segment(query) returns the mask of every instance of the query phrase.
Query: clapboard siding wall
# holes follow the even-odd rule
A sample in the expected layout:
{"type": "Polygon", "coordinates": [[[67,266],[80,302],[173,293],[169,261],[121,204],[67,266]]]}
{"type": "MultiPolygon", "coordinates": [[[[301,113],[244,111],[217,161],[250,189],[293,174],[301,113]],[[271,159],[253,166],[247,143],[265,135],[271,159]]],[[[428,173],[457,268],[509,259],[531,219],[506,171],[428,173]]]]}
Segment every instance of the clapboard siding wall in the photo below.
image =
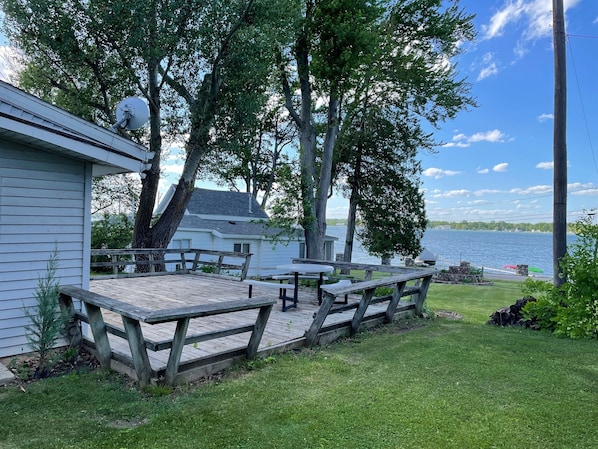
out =
{"type": "Polygon", "coordinates": [[[249,244],[252,255],[248,276],[265,276],[281,272],[274,267],[281,264],[290,263],[291,259],[300,257],[300,242],[296,240],[276,244],[271,240],[259,235],[223,235],[208,229],[184,229],[178,228],[168,248],[180,249],[180,241],[185,241],[185,247],[226,251],[234,251],[234,244],[249,244]]]}
{"type": "Polygon", "coordinates": [[[91,166],[85,162],[0,140],[0,357],[31,351],[26,340],[24,327],[29,323],[22,308],[34,306],[35,302],[34,294],[39,278],[44,276],[49,258],[54,249],[58,251],[59,265],[57,275],[62,285],[88,286],[89,260],[89,221],[91,166]]]}

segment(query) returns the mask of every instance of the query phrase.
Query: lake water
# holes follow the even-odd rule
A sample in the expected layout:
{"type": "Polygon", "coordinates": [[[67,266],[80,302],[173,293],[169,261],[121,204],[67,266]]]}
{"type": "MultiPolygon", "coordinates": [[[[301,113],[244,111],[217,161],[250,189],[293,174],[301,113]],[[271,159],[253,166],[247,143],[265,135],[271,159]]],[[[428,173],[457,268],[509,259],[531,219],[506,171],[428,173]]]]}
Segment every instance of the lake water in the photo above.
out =
{"type": "MultiPolygon", "coordinates": [[[[540,268],[545,276],[553,276],[552,257],[552,234],[548,233],[450,230],[430,229],[426,231],[421,244],[437,256],[439,268],[445,268],[450,265],[457,265],[462,261],[468,261],[474,266],[500,270],[504,270],[504,265],[526,264],[531,267],[540,268]]],[[[327,234],[340,238],[335,243],[335,253],[343,253],[346,226],[327,226],[327,234]]],[[[380,259],[368,255],[356,241],[352,261],[356,263],[369,263],[380,264],[380,259]]],[[[575,235],[568,235],[568,244],[574,243],[575,235]]],[[[394,259],[391,264],[398,264],[400,260],[394,259]]]]}

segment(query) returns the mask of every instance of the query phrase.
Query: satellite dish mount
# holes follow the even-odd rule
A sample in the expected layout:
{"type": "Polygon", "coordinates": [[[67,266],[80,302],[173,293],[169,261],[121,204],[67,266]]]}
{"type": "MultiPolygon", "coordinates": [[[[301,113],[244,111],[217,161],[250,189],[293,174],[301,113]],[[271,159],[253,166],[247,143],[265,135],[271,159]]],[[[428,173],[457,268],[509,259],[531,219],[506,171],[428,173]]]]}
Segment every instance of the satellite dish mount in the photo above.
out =
{"type": "Polygon", "coordinates": [[[121,101],[116,108],[116,112],[117,122],[108,129],[115,132],[119,129],[136,130],[144,126],[149,118],[149,110],[146,104],[142,99],[135,97],[128,97],[121,101]]]}

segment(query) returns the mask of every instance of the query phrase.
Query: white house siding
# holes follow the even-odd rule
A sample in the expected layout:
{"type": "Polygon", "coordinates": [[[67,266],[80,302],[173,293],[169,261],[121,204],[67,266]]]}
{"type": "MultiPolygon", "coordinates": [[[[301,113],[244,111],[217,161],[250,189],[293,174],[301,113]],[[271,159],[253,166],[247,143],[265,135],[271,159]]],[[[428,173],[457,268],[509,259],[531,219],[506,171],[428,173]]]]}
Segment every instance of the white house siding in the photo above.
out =
{"type": "Polygon", "coordinates": [[[299,257],[299,241],[292,241],[285,245],[280,243],[275,245],[269,240],[262,239],[256,248],[252,247],[251,251],[255,254],[252,257],[251,268],[248,275],[254,276],[256,275],[265,276],[271,274],[279,273],[281,271],[276,269],[276,266],[282,264],[290,264],[293,258],[299,257]]]}
{"type": "Polygon", "coordinates": [[[257,237],[253,236],[237,235],[224,235],[212,230],[189,229],[179,228],[170,243],[169,248],[173,248],[180,249],[181,247],[203,249],[227,251],[233,251],[235,243],[249,243],[252,256],[248,276],[264,276],[280,272],[280,270],[276,270],[276,265],[291,263],[291,259],[299,257],[299,241],[292,241],[287,245],[279,244],[273,245],[272,241],[268,240],[261,236],[257,237]]]}
{"type": "Polygon", "coordinates": [[[0,357],[8,356],[30,351],[26,340],[24,327],[29,323],[22,308],[33,306],[35,302],[34,295],[39,278],[44,276],[50,254],[57,248],[59,261],[58,276],[61,284],[88,287],[89,259],[89,220],[91,167],[83,162],[21,146],[2,140],[0,144],[0,357]]]}

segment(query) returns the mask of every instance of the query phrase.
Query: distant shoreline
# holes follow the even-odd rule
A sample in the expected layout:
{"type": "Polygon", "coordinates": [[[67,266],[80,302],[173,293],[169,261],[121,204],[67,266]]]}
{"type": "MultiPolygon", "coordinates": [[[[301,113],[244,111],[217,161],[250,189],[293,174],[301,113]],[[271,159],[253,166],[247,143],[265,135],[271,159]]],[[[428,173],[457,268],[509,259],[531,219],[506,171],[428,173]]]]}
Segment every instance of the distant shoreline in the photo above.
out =
{"type": "MultiPolygon", "coordinates": [[[[467,222],[469,221],[457,222],[435,221],[429,221],[427,229],[452,230],[492,231],[517,232],[529,232],[552,233],[552,223],[509,223],[502,221],[481,222],[477,221],[467,222]]],[[[327,219],[327,225],[334,226],[347,226],[347,219],[327,219]]],[[[567,232],[572,234],[571,224],[569,224],[567,232]]]]}

